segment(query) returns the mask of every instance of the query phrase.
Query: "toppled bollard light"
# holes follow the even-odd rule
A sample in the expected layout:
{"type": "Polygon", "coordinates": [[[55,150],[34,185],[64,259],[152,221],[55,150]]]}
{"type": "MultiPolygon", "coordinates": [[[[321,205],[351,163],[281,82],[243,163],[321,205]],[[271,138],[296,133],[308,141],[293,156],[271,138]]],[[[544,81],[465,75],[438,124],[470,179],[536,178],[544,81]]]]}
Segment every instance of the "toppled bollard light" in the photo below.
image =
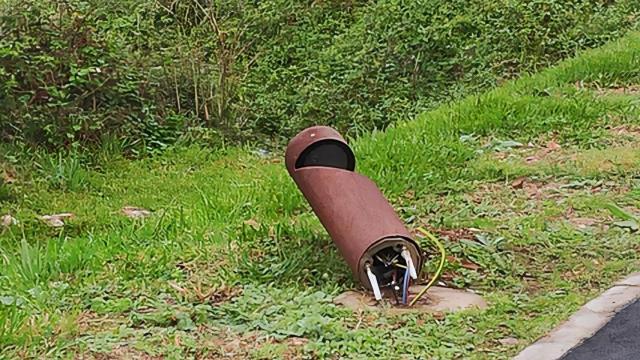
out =
{"type": "Polygon", "coordinates": [[[417,279],[423,264],[422,252],[382,193],[371,180],[355,171],[355,154],[336,130],[323,126],[317,126],[303,130],[290,141],[286,151],[286,166],[289,173],[338,248],[358,281],[367,288],[372,290],[377,300],[381,300],[384,289],[388,289],[397,298],[399,294],[404,305],[408,299],[409,278],[417,279]]]}

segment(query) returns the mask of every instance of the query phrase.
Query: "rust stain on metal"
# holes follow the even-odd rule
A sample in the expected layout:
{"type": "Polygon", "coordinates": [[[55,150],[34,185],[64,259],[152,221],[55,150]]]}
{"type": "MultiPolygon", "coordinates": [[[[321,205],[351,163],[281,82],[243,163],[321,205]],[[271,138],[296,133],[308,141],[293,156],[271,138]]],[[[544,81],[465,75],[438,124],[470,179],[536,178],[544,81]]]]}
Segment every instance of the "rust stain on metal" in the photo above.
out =
{"type": "MultiPolygon", "coordinates": [[[[285,159],[287,170],[333,240],[359,282],[367,288],[372,289],[372,285],[367,273],[367,266],[379,266],[374,269],[382,287],[391,285],[391,276],[380,264],[384,256],[398,258],[403,249],[409,252],[415,270],[419,273],[423,263],[421,251],[402,221],[373,181],[362,175],[355,172],[355,156],[341,135],[332,128],[321,126],[316,126],[304,130],[291,140],[287,148],[285,159]]],[[[400,257],[400,262],[395,259],[393,271],[406,264],[400,257]]],[[[400,281],[393,280],[395,285],[400,281]]]]}

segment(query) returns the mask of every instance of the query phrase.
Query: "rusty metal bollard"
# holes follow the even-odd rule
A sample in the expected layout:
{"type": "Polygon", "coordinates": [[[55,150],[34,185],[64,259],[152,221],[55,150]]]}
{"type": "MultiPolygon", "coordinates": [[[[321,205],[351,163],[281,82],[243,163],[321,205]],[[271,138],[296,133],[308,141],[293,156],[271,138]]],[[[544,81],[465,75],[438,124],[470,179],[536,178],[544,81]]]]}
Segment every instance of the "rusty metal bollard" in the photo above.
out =
{"type": "Polygon", "coordinates": [[[355,171],[355,157],[353,152],[339,133],[330,127],[316,126],[304,130],[295,136],[288,145],[285,157],[287,170],[340,251],[358,281],[367,288],[373,290],[376,299],[380,300],[384,289],[391,290],[395,297],[402,291],[403,302],[408,291],[409,277],[417,279],[423,263],[422,252],[392,207],[373,181],[355,171]]]}

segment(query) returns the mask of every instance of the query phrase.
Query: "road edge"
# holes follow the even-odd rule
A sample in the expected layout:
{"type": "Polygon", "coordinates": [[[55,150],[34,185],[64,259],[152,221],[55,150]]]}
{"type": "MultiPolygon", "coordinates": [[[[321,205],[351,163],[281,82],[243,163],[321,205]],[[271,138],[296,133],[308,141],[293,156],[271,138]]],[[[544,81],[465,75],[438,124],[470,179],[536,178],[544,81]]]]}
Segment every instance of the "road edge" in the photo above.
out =
{"type": "Polygon", "coordinates": [[[578,345],[601,329],[617,312],[632,302],[640,298],[640,272],[635,272],[617,282],[609,289],[583,306],[566,321],[555,328],[548,334],[538,340],[520,352],[513,360],[556,360],[560,358],[573,348],[578,345]]]}

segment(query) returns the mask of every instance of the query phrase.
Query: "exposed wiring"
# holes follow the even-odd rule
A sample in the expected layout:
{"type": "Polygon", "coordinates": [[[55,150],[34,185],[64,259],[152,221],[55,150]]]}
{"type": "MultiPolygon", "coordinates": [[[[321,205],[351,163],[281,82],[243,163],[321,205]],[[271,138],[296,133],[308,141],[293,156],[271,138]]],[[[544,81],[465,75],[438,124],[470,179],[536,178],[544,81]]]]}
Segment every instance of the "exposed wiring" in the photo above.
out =
{"type": "Polygon", "coordinates": [[[414,298],[411,302],[409,306],[413,306],[436,282],[442,274],[446,258],[446,252],[444,247],[442,243],[438,239],[425,229],[418,227],[417,230],[423,234],[437,246],[441,254],[440,262],[436,271],[434,275],[429,282],[414,298]]]}
{"type": "Polygon", "coordinates": [[[408,269],[405,271],[403,283],[403,287],[402,302],[403,305],[406,305],[408,300],[408,293],[410,274],[408,269]]]}
{"type": "Polygon", "coordinates": [[[397,293],[400,289],[400,288],[397,284],[397,270],[394,270],[392,276],[392,284],[391,282],[392,288],[392,292],[396,305],[397,305],[400,303],[398,298],[397,293]]]}
{"type": "Polygon", "coordinates": [[[379,301],[382,299],[382,295],[376,277],[372,271],[370,265],[367,264],[366,269],[367,275],[368,277],[376,300],[379,301]]]}

